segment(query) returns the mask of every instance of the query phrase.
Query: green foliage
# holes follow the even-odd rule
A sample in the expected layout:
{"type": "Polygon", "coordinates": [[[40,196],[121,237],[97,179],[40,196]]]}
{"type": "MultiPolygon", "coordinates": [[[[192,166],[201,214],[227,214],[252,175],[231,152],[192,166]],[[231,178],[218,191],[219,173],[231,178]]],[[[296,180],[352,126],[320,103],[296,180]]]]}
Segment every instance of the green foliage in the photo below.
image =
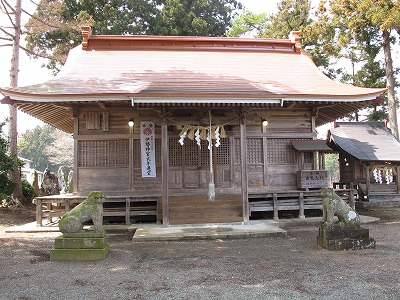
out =
{"type": "Polygon", "coordinates": [[[45,125],[43,126],[36,126],[33,130],[28,130],[23,134],[21,136],[18,141],[18,147],[20,151],[20,156],[33,161],[32,167],[38,170],[42,171],[49,166],[49,158],[45,151],[47,146],[54,141],[52,136],[55,128],[49,125],[45,125]]]}
{"type": "Polygon", "coordinates": [[[36,195],[33,187],[27,180],[24,179],[20,182],[22,183],[22,187],[24,198],[30,202],[31,202],[36,195]]]}
{"type": "Polygon", "coordinates": [[[227,36],[230,37],[239,37],[245,35],[252,35],[258,37],[262,35],[262,31],[264,26],[268,21],[268,17],[266,13],[256,14],[245,10],[239,17],[235,19],[230,30],[228,31],[227,36]]]}
{"type": "Polygon", "coordinates": [[[8,143],[3,134],[2,128],[4,125],[4,123],[0,123],[0,200],[4,199],[8,196],[12,194],[13,190],[14,190],[15,184],[11,179],[9,173],[13,169],[14,165],[14,161],[7,153],[8,147],[8,143]]]}
{"type": "Polygon", "coordinates": [[[278,5],[278,13],[269,15],[265,13],[257,14],[252,13],[246,10],[237,18],[235,20],[227,36],[232,36],[251,35],[259,37],[274,38],[288,38],[291,31],[296,31],[302,29],[311,23],[310,14],[310,0],[282,0],[278,5]]]}
{"type": "MultiPolygon", "coordinates": [[[[338,80],[361,87],[378,88],[386,87],[388,81],[389,85],[388,101],[383,107],[369,107],[369,112],[374,114],[366,118],[373,120],[385,118],[385,108],[388,102],[390,107],[392,107],[395,82],[392,75],[398,71],[393,68],[390,57],[390,45],[385,45],[384,41],[385,31],[398,30],[400,23],[398,16],[400,7],[397,1],[386,0],[384,1],[362,0],[321,0],[320,5],[316,13],[316,21],[309,25],[301,33],[317,43],[321,47],[314,47],[327,55],[325,62],[321,65],[325,67],[325,73],[329,76],[338,80]],[[349,73],[347,69],[333,67],[340,60],[352,66],[349,73]]],[[[357,114],[353,116],[347,116],[351,119],[357,119],[357,114]]],[[[388,109],[393,112],[391,116],[395,115],[395,109],[388,109]]],[[[397,127],[395,119],[391,126],[397,127]]],[[[391,43],[395,41],[392,36],[391,43]]]]}
{"type": "Polygon", "coordinates": [[[275,14],[270,16],[270,22],[265,25],[264,30],[262,36],[272,38],[288,38],[291,31],[302,30],[306,26],[311,23],[310,14],[310,9],[311,7],[310,0],[282,0],[278,5],[278,12],[275,14]]]}
{"type": "Polygon", "coordinates": [[[339,163],[339,155],[337,154],[325,154],[325,169],[327,170],[328,176],[329,179],[331,183],[336,182],[337,182],[340,180],[339,163]]]}
{"type": "Polygon", "coordinates": [[[47,67],[57,73],[66,60],[69,50],[81,43],[81,26],[86,25],[91,25],[93,34],[146,34],[223,36],[230,25],[236,10],[241,8],[241,4],[234,0],[112,0],[84,0],[80,1],[74,0],[65,1],[57,0],[41,0],[34,14],[26,25],[27,33],[27,48],[32,56],[50,58],[47,67]]]}
{"type": "Polygon", "coordinates": [[[56,172],[61,165],[71,169],[73,166],[73,140],[71,136],[49,125],[42,126],[38,126],[31,130],[29,130],[22,134],[18,141],[18,146],[20,150],[20,156],[33,161],[32,166],[37,170],[42,171],[48,168],[51,172],[56,172]]]}
{"type": "Polygon", "coordinates": [[[81,33],[81,26],[87,24],[92,25],[93,21],[90,15],[78,7],[74,10],[71,5],[77,1],[46,0],[42,0],[38,3],[36,11],[25,26],[27,33],[26,37],[28,54],[35,58],[40,57],[48,58],[49,60],[46,67],[51,70],[56,74],[65,61],[70,50],[81,42],[80,31],[81,33]]]}
{"type": "Polygon", "coordinates": [[[148,33],[153,34],[186,36],[224,36],[229,26],[230,27],[235,10],[241,8],[241,4],[234,0],[227,0],[223,1],[219,0],[164,0],[159,1],[162,6],[155,19],[154,26],[150,29],[148,33]]]}
{"type": "Polygon", "coordinates": [[[388,113],[386,107],[382,107],[378,110],[375,109],[372,113],[370,113],[367,118],[368,120],[369,121],[381,121],[388,120],[388,113]]]}

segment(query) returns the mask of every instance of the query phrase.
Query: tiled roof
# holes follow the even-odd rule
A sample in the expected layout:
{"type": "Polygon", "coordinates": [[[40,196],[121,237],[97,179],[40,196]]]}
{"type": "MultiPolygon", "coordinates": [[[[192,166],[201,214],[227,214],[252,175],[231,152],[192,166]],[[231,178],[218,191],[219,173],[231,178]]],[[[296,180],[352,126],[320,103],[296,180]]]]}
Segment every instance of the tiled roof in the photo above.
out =
{"type": "Polygon", "coordinates": [[[385,127],[384,123],[380,122],[340,122],[336,123],[337,128],[331,129],[328,133],[328,141],[335,146],[361,161],[367,161],[396,162],[400,162],[400,144],[394,137],[389,129],[385,127]]]}

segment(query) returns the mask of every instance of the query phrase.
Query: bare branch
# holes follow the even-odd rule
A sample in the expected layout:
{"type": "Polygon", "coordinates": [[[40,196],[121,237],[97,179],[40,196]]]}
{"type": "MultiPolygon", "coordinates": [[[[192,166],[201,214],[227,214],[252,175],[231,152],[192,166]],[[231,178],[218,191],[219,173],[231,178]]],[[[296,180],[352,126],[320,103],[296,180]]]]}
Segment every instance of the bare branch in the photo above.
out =
{"type": "Polygon", "coordinates": [[[0,37],[0,40],[9,41],[13,41],[13,39],[11,38],[0,37]]]}
{"type": "Polygon", "coordinates": [[[10,39],[13,40],[14,36],[14,35],[10,33],[1,27],[0,28],[0,32],[2,32],[6,35],[12,38],[10,39]]]}
{"type": "Polygon", "coordinates": [[[14,46],[12,44],[0,44],[0,47],[5,47],[14,46]]]}
{"type": "Polygon", "coordinates": [[[30,1],[31,3],[37,6],[39,5],[39,4],[31,0],[30,1]]]}
{"type": "Polygon", "coordinates": [[[13,6],[8,3],[8,1],[4,0],[0,0],[0,2],[2,5],[5,13],[10,14],[15,14],[15,10],[13,6]],[[9,10],[10,8],[10,12],[9,10]]]}
{"type": "Polygon", "coordinates": [[[15,14],[15,10],[8,2],[4,0],[0,0],[0,2],[3,8],[4,12],[4,13],[7,17],[8,18],[10,23],[11,23],[14,29],[16,25],[14,21],[11,17],[12,14],[15,14]]]}

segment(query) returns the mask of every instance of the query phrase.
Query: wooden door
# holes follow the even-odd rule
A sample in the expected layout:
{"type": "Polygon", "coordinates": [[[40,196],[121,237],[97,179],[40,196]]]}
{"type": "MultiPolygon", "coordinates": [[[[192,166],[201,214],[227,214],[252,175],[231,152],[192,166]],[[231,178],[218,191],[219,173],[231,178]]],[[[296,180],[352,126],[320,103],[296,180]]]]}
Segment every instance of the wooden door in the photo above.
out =
{"type": "MultiPolygon", "coordinates": [[[[170,170],[169,183],[171,188],[181,188],[185,189],[200,188],[208,188],[210,172],[210,155],[207,141],[201,141],[201,148],[197,145],[196,141],[186,139],[184,145],[178,144],[176,139],[172,138],[170,140],[170,151],[169,155],[170,159],[170,170]]],[[[221,139],[221,145],[217,148],[213,147],[213,155],[212,159],[213,163],[214,179],[216,186],[225,187],[230,187],[230,162],[229,139],[221,139]]]]}

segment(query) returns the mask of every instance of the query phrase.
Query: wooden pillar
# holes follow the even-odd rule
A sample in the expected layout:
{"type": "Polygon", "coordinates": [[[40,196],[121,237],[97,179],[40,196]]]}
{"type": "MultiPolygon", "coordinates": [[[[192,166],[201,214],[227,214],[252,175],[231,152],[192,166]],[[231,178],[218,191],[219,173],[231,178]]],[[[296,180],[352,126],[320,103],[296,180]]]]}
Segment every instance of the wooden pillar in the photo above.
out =
{"type": "Polygon", "coordinates": [[[353,208],[354,211],[355,209],[355,192],[350,186],[349,195],[349,204],[351,208],[353,208]]]}
{"type": "Polygon", "coordinates": [[[319,152],[319,160],[320,170],[325,170],[325,153],[323,152],[319,152]]]}
{"type": "Polygon", "coordinates": [[[304,152],[300,151],[302,152],[299,152],[298,156],[299,158],[298,162],[299,170],[302,170],[300,171],[304,170],[305,159],[304,156],[304,152]]]}
{"type": "MultiPolygon", "coordinates": [[[[312,111],[311,122],[311,128],[312,132],[313,140],[316,140],[317,139],[316,128],[316,121],[317,111],[314,107],[312,111]]],[[[318,153],[317,151],[313,151],[313,164],[312,168],[315,170],[318,169],[318,153]]]]}
{"type": "Polygon", "coordinates": [[[313,167],[312,165],[313,170],[317,170],[318,168],[318,153],[317,151],[313,151],[313,167]]]}
{"type": "MultiPolygon", "coordinates": [[[[128,160],[129,166],[129,189],[130,191],[134,190],[134,161],[133,163],[134,141],[133,136],[131,133],[129,140],[129,156],[128,160]]],[[[132,133],[132,128],[130,128],[130,129],[132,133]]]]}
{"type": "Polygon", "coordinates": [[[278,202],[277,193],[273,193],[273,219],[276,221],[280,220],[279,219],[279,215],[278,202]]]}
{"type": "Polygon", "coordinates": [[[304,209],[304,194],[305,193],[301,192],[299,194],[299,217],[300,219],[304,219],[305,218],[304,209]]]}
{"type": "Polygon", "coordinates": [[[246,223],[249,221],[250,212],[248,198],[248,185],[247,162],[247,145],[246,122],[246,117],[243,111],[240,120],[240,134],[241,156],[241,180],[242,196],[243,202],[242,206],[243,218],[243,222],[246,223]]]}
{"type": "Polygon", "coordinates": [[[43,226],[42,213],[42,201],[43,200],[35,198],[36,210],[36,225],[37,227],[41,227],[43,226]]]}
{"type": "Polygon", "coordinates": [[[262,141],[263,145],[263,185],[265,186],[269,186],[268,177],[268,145],[267,134],[267,130],[266,126],[262,126],[261,124],[262,128],[263,137],[262,141]]]}
{"type": "Polygon", "coordinates": [[[169,226],[169,213],[168,192],[168,185],[169,163],[169,154],[168,139],[168,135],[167,120],[163,118],[161,128],[161,148],[162,176],[162,217],[164,226],[169,226]]]}
{"type": "Polygon", "coordinates": [[[78,146],[79,126],[79,112],[78,108],[74,108],[73,110],[74,124],[74,136],[73,134],[74,142],[74,161],[73,172],[74,170],[73,177],[73,192],[75,195],[78,191],[78,180],[79,176],[78,163],[79,159],[78,152],[78,146]]]}
{"type": "Polygon", "coordinates": [[[400,165],[396,166],[396,174],[397,172],[396,178],[397,194],[400,194],[400,165]]]}
{"type": "Polygon", "coordinates": [[[370,167],[368,163],[365,167],[366,169],[366,190],[367,196],[369,199],[370,189],[371,187],[370,186],[371,182],[370,184],[370,167]]]}

